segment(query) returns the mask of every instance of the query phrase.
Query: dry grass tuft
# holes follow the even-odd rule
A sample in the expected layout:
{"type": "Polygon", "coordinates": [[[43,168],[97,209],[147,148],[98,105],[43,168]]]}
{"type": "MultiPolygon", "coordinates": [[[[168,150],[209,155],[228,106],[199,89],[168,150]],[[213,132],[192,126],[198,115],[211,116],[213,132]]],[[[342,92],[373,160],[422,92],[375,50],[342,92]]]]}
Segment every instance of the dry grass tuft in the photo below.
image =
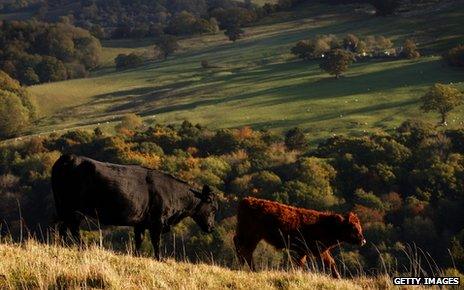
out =
{"type": "Polygon", "coordinates": [[[354,280],[335,280],[325,275],[298,271],[285,272],[275,271],[266,271],[255,273],[244,271],[237,271],[212,265],[183,263],[170,260],[159,262],[149,258],[141,258],[119,254],[93,246],[83,250],[40,244],[34,241],[29,241],[21,245],[8,243],[0,245],[0,289],[59,289],[82,288],[139,289],[380,289],[393,288],[387,276],[375,279],[365,278],[358,278],[354,280]]]}

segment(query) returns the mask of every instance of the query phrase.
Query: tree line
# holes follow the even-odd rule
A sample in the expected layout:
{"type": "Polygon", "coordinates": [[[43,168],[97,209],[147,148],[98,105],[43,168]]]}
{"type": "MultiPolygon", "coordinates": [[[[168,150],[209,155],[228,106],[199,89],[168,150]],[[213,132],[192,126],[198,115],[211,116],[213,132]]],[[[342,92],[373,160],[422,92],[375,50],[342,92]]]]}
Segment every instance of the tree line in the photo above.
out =
{"type": "MultiPolygon", "coordinates": [[[[140,0],[134,1],[120,0],[47,0],[37,3],[30,1],[29,9],[35,12],[35,18],[47,21],[57,21],[56,13],[59,13],[59,17],[64,18],[77,26],[82,27],[90,31],[97,37],[101,39],[118,38],[132,38],[155,37],[164,33],[179,36],[206,33],[216,33],[219,28],[226,29],[230,26],[230,21],[234,20],[234,25],[248,25],[268,14],[275,11],[277,6],[271,11],[254,4],[250,1],[218,0],[175,0],[171,1],[155,0],[140,0]],[[60,13],[61,7],[72,4],[74,8],[60,13]]],[[[29,6],[23,3],[22,5],[18,5],[18,9],[23,9],[29,6]]],[[[10,7],[7,12],[16,11],[10,7]]]]}
{"type": "MultiPolygon", "coordinates": [[[[189,182],[212,185],[221,195],[221,206],[217,230],[209,235],[203,235],[189,219],[174,230],[174,235],[167,237],[165,256],[174,253],[173,244],[185,246],[185,251],[176,252],[177,257],[208,262],[213,255],[215,263],[233,265],[235,257],[232,240],[235,221],[235,207],[238,200],[249,195],[278,201],[302,207],[340,212],[354,210],[361,218],[369,245],[361,249],[351,248],[338,254],[352,272],[356,272],[360,265],[365,269],[393,268],[400,272],[408,262],[404,252],[413,243],[431,255],[441,268],[453,267],[453,262],[462,272],[464,263],[464,216],[461,209],[464,204],[464,132],[463,128],[449,129],[421,121],[407,120],[394,131],[362,135],[358,137],[336,136],[323,140],[316,146],[310,146],[304,131],[298,128],[291,129],[283,135],[266,131],[257,131],[250,128],[212,130],[186,121],[179,125],[162,125],[143,121],[134,114],[123,117],[114,134],[105,134],[99,127],[92,131],[71,131],[0,147],[0,216],[3,234],[20,235],[21,226],[35,234],[51,225],[54,209],[50,186],[50,167],[62,152],[84,155],[100,160],[124,164],[137,164],[171,173],[189,182]],[[18,219],[20,209],[22,220],[18,219]]],[[[105,243],[116,249],[124,249],[132,234],[127,229],[109,229],[103,230],[105,243]]],[[[271,252],[259,256],[260,262],[281,263],[283,257],[271,252]]],[[[96,234],[87,231],[83,234],[89,242],[96,238],[96,234]]],[[[151,251],[147,243],[144,247],[147,255],[151,251]]]]}
{"type": "Polygon", "coordinates": [[[97,67],[99,63],[101,52],[101,43],[87,31],[64,22],[53,23],[53,24],[32,20],[30,21],[0,21],[0,69],[23,84],[27,85],[64,80],[79,77],[85,77],[89,71],[97,67]]]}
{"type": "MultiPolygon", "coordinates": [[[[369,36],[362,38],[356,35],[350,33],[343,37],[339,37],[335,35],[321,35],[305,40],[298,41],[289,51],[298,58],[304,60],[319,60],[321,69],[338,78],[345,72],[354,61],[367,61],[373,59],[415,59],[422,56],[414,40],[410,38],[405,39],[401,46],[395,47],[393,43],[390,39],[380,35],[374,36],[369,36]]],[[[464,67],[464,46],[459,45],[444,52],[442,55],[443,60],[451,66],[458,67],[464,67]]]]}

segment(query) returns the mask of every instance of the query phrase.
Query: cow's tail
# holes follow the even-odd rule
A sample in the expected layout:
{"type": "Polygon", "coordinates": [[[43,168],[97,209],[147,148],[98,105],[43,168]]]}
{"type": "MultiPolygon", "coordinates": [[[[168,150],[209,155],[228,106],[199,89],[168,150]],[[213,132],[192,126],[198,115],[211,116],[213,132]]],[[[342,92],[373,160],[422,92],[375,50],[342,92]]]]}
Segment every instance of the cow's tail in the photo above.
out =
{"type": "Polygon", "coordinates": [[[56,216],[54,218],[55,222],[60,221],[65,213],[63,213],[61,201],[63,197],[66,193],[66,186],[69,190],[69,184],[66,184],[66,180],[68,180],[75,165],[76,156],[73,155],[63,154],[55,163],[52,168],[51,177],[51,182],[53,195],[55,203],[56,212],[56,216]]]}

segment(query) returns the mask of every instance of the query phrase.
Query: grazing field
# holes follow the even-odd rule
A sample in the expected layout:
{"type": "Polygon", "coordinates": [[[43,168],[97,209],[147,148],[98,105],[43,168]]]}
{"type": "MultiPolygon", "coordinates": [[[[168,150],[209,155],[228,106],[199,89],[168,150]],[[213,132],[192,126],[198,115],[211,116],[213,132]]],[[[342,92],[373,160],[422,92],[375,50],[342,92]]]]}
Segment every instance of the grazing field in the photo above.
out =
{"type": "MultiPolygon", "coordinates": [[[[0,289],[66,289],[81,288],[140,289],[386,289],[393,288],[389,278],[384,277],[372,278],[362,278],[335,280],[325,275],[298,271],[264,271],[256,273],[233,270],[212,265],[183,263],[170,260],[159,262],[149,258],[138,258],[125,254],[117,254],[94,246],[80,252],[75,248],[64,248],[55,246],[41,245],[34,242],[28,242],[23,245],[7,244],[0,244],[0,255],[2,259],[0,266],[0,289]]],[[[421,289],[419,286],[413,289],[421,289]]]]}
{"type": "MultiPolygon", "coordinates": [[[[182,50],[166,61],[150,61],[138,68],[117,72],[111,67],[113,58],[119,53],[134,51],[148,55],[154,53],[150,40],[136,41],[115,41],[104,43],[103,67],[89,78],[32,86],[31,91],[36,95],[42,117],[33,133],[110,123],[126,113],[134,112],[148,119],[176,123],[186,119],[216,128],[233,127],[248,125],[258,129],[284,130],[296,126],[304,127],[313,140],[340,133],[358,134],[366,131],[389,130],[408,118],[439,120],[435,114],[424,114],[419,111],[418,99],[435,82],[452,83],[464,89],[463,72],[444,65],[437,52],[464,40],[461,29],[464,24],[464,5],[459,1],[432,11],[426,10],[423,14],[403,15],[381,18],[359,12],[356,6],[335,6],[309,5],[291,13],[283,12],[262,20],[261,24],[246,29],[246,37],[234,43],[228,42],[223,33],[186,38],[181,41],[182,50]],[[354,33],[360,36],[375,35],[389,36],[398,46],[406,37],[414,37],[427,55],[417,60],[391,60],[360,62],[353,65],[342,79],[336,80],[320,70],[317,61],[304,62],[297,60],[289,53],[289,48],[299,40],[322,34],[341,34],[354,33]],[[217,68],[204,69],[199,65],[204,59],[217,68]]],[[[461,107],[450,115],[450,126],[463,124],[462,116],[464,111],[461,107]]]]}

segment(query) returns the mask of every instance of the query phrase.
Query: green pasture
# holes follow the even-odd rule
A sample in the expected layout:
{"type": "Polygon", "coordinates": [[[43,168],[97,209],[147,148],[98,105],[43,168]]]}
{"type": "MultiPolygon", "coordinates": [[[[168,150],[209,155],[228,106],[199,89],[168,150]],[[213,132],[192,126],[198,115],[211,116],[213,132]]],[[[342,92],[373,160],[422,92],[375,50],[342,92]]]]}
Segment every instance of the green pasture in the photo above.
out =
{"type": "MultiPolygon", "coordinates": [[[[464,89],[464,73],[443,64],[437,52],[463,41],[464,9],[459,6],[446,7],[438,13],[413,16],[374,17],[355,10],[356,6],[337,6],[309,5],[290,15],[287,11],[263,20],[261,24],[247,29],[245,38],[231,44],[223,34],[197,36],[181,40],[182,49],[166,61],[149,61],[143,66],[117,73],[112,66],[112,59],[119,53],[137,52],[148,56],[154,53],[152,40],[137,41],[133,40],[105,42],[102,68],[89,78],[39,85],[30,88],[37,98],[42,117],[34,132],[48,132],[54,130],[111,123],[124,114],[134,112],[152,121],[177,123],[186,119],[216,128],[236,127],[247,125],[260,129],[284,130],[296,126],[303,127],[314,140],[334,134],[360,134],[367,131],[392,129],[408,118],[439,119],[433,114],[423,114],[418,110],[420,97],[434,82],[453,83],[464,89]],[[320,70],[317,61],[306,62],[295,59],[289,52],[290,47],[299,40],[320,34],[341,34],[354,33],[360,36],[386,35],[399,45],[406,37],[414,37],[427,55],[417,60],[380,60],[355,63],[342,79],[337,80],[320,70]],[[203,69],[199,63],[205,59],[216,68],[203,69]]],[[[450,127],[462,124],[464,116],[462,107],[450,116],[450,127]]]]}

